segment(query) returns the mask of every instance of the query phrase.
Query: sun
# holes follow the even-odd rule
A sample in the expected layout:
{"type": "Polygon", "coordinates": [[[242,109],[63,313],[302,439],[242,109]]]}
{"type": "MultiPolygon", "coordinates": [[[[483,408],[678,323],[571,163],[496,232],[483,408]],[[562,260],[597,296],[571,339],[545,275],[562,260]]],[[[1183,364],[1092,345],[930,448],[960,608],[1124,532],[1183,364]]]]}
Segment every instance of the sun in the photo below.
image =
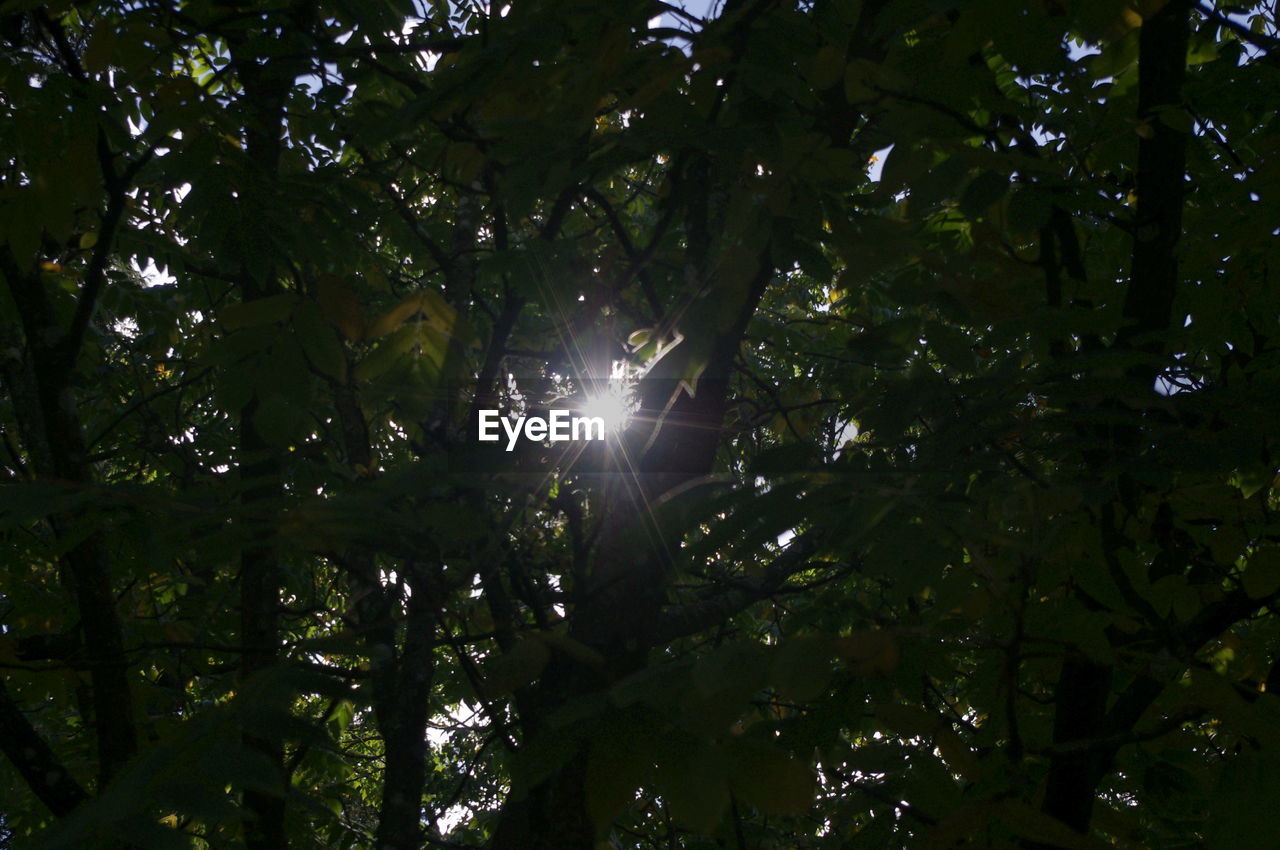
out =
{"type": "Polygon", "coordinates": [[[579,407],[579,411],[583,416],[598,417],[604,421],[606,432],[615,433],[622,431],[631,419],[633,404],[622,381],[610,381],[602,392],[587,396],[579,407]]]}

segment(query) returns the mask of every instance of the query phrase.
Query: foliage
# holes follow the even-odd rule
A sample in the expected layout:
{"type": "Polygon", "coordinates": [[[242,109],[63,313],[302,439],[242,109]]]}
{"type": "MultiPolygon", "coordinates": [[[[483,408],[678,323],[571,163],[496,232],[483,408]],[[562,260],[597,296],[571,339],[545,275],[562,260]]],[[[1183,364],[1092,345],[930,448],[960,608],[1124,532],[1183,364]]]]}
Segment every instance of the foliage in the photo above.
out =
{"type": "Polygon", "coordinates": [[[1255,842],[1280,779],[1276,419],[1280,361],[1277,333],[1277,32],[1274,11],[1180,0],[728,1],[705,16],[653,0],[594,3],[134,3],[90,2],[0,5],[0,464],[0,788],[0,845],[19,847],[1065,847],[1230,847],[1255,842]],[[553,397],[599,394],[610,377],[633,387],[636,414],[603,448],[481,453],[469,432],[481,407],[532,410],[553,397]]]}

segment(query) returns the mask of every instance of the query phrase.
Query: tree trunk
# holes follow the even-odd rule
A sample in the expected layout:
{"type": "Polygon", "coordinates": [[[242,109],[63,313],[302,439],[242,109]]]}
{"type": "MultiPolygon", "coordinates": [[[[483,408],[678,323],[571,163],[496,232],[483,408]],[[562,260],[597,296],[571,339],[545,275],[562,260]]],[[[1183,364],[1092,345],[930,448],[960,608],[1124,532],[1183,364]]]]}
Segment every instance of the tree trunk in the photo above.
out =
{"type": "MultiPolygon", "coordinates": [[[[1137,203],[1131,275],[1124,304],[1125,327],[1119,332],[1114,349],[1140,349],[1158,359],[1166,351],[1158,335],[1170,329],[1178,276],[1175,247],[1180,237],[1187,133],[1175,127],[1169,111],[1180,109],[1188,43],[1189,5],[1183,0],[1172,0],[1143,22],[1139,45],[1139,117],[1148,129],[1138,141],[1137,203]]],[[[1112,683],[1111,670],[1093,661],[1066,659],[1055,690],[1054,746],[1062,746],[1121,731],[1106,711],[1112,683]]],[[[1111,746],[1055,755],[1051,760],[1042,810],[1078,831],[1087,833],[1100,783],[1113,766],[1118,747],[1111,746]]],[[[1116,456],[1142,450],[1142,430],[1136,426],[1111,431],[1112,452],[1116,456]]],[[[1128,371],[1137,395],[1151,394],[1160,367],[1156,359],[1128,371]]],[[[1125,722],[1133,723],[1161,690],[1147,685],[1129,690],[1146,700],[1126,708],[1125,722]]],[[[1138,484],[1119,481],[1120,498],[1131,498],[1138,484]]],[[[1104,546],[1115,545],[1111,535],[1104,534],[1104,546]]],[[[1028,845],[1037,848],[1046,846],[1032,841],[1028,845]]]]}

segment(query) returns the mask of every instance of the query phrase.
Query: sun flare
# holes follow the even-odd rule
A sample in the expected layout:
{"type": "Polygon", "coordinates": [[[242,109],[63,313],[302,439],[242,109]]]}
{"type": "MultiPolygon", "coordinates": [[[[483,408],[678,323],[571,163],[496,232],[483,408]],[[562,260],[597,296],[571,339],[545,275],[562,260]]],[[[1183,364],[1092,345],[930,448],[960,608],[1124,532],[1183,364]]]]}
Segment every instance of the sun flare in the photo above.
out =
{"type": "Polygon", "coordinates": [[[604,421],[606,432],[617,433],[625,428],[632,416],[632,403],[628,396],[625,388],[621,382],[610,382],[604,391],[587,397],[582,403],[579,409],[581,414],[588,417],[598,417],[604,421]]]}

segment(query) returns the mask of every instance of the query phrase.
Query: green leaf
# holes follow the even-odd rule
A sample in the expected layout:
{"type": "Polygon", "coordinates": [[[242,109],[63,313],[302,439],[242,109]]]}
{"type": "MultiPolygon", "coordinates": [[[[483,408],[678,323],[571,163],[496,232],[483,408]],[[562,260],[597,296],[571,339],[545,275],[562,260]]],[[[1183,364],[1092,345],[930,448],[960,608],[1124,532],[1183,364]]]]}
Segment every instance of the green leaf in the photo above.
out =
{"type": "Polygon", "coordinates": [[[828,44],[820,48],[813,58],[810,66],[809,77],[816,90],[822,90],[832,87],[843,78],[845,69],[845,61],[844,52],[838,47],[828,44]]]}
{"type": "Polygon", "coordinates": [[[781,696],[799,703],[815,698],[824,692],[832,677],[832,651],[827,642],[816,639],[794,638],[782,642],[776,651],[772,667],[772,679],[781,696]]]}
{"type": "Polygon", "coordinates": [[[1242,577],[1243,588],[1250,598],[1259,599],[1268,597],[1280,590],[1280,549],[1273,546],[1265,546],[1256,551],[1249,559],[1242,577]]]}
{"type": "Polygon", "coordinates": [[[102,21],[93,30],[82,58],[82,62],[87,72],[98,73],[107,70],[112,61],[116,49],[118,38],[115,22],[108,18],[102,21]]]}
{"type": "Polygon", "coordinates": [[[302,302],[293,317],[294,328],[301,348],[307,359],[316,370],[340,383],[345,382],[347,373],[347,360],[343,346],[336,335],[332,326],[326,322],[317,307],[311,302],[302,302]]]}
{"type": "Polygon", "coordinates": [[[1280,768],[1273,754],[1246,751],[1230,756],[1220,774],[1208,810],[1214,814],[1208,820],[1205,830],[1208,850],[1237,850],[1255,845],[1260,835],[1269,834],[1274,828],[1274,801],[1280,793],[1280,768]]]}
{"type": "Polygon", "coordinates": [[[812,770],[790,754],[770,744],[746,739],[733,739],[726,746],[730,787],[734,794],[764,813],[784,815],[803,815],[813,807],[816,779],[812,770]]]}
{"type": "Polygon", "coordinates": [[[690,829],[705,834],[711,833],[721,821],[729,805],[730,799],[729,785],[726,778],[729,768],[723,752],[703,745],[681,757],[659,764],[658,788],[674,819],[690,829]]]}
{"type": "Polygon", "coordinates": [[[1047,222],[1051,211],[1052,202],[1043,190],[1030,186],[1025,186],[1017,188],[1010,197],[1007,209],[1007,216],[1010,229],[1018,233],[1034,233],[1047,222]]]}
{"type": "Polygon", "coordinates": [[[410,318],[422,312],[427,318],[435,323],[437,328],[447,333],[452,327],[453,312],[438,294],[428,290],[424,290],[406,297],[389,311],[370,324],[367,334],[369,339],[375,339],[393,332],[399,328],[410,318]]]}
{"type": "Polygon", "coordinates": [[[1106,45],[1100,53],[1086,60],[1091,75],[1095,80],[1118,76],[1136,64],[1138,56],[1138,41],[1141,28],[1130,31],[1122,37],[1106,45]]]}
{"type": "Polygon", "coordinates": [[[632,347],[633,350],[643,348],[648,342],[652,333],[652,329],[646,328],[633,331],[627,338],[628,345],[632,347]]]}
{"type": "Polygon", "coordinates": [[[289,316],[298,302],[298,297],[289,292],[250,301],[231,304],[223,308],[219,315],[219,320],[224,329],[231,331],[261,327],[282,321],[289,316]]]}
{"type": "Polygon", "coordinates": [[[1006,175],[991,171],[983,171],[967,185],[960,199],[959,206],[964,213],[971,217],[982,215],[987,209],[1001,200],[1009,189],[1009,180],[1006,175]]]}
{"type": "Polygon", "coordinates": [[[892,672],[898,666],[899,654],[896,639],[887,632],[879,630],[869,630],[854,633],[836,640],[837,652],[846,662],[851,670],[861,675],[872,675],[892,672]]]}
{"type": "Polygon", "coordinates": [[[416,328],[409,326],[399,329],[389,337],[380,341],[373,350],[355,366],[353,373],[355,379],[362,382],[369,381],[384,373],[416,347],[421,339],[416,328]]]}
{"type": "Polygon", "coordinates": [[[311,420],[306,410],[280,396],[272,395],[262,400],[254,414],[253,421],[254,428],[268,444],[279,447],[287,447],[299,441],[304,435],[311,420]]]}
{"type": "Polygon", "coordinates": [[[1108,845],[1077,832],[1058,820],[1037,810],[1018,800],[1006,800],[997,807],[998,815],[1002,822],[1020,837],[1067,850],[1102,850],[1108,845]]]}
{"type": "Polygon", "coordinates": [[[658,732],[636,712],[609,716],[592,739],[587,764],[587,808],[598,835],[606,834],[618,813],[634,799],[640,785],[648,779],[654,768],[653,742],[650,737],[658,732]]]}
{"type": "Polygon", "coordinates": [[[359,302],[344,279],[338,275],[326,274],[319,277],[317,283],[317,301],[325,316],[349,339],[354,341],[362,339],[365,334],[365,320],[359,302]]]}
{"type": "Polygon", "coordinates": [[[484,665],[481,687],[484,696],[491,698],[505,695],[536,680],[546,666],[551,656],[551,651],[540,635],[535,634],[520,639],[505,653],[484,665]]]}

